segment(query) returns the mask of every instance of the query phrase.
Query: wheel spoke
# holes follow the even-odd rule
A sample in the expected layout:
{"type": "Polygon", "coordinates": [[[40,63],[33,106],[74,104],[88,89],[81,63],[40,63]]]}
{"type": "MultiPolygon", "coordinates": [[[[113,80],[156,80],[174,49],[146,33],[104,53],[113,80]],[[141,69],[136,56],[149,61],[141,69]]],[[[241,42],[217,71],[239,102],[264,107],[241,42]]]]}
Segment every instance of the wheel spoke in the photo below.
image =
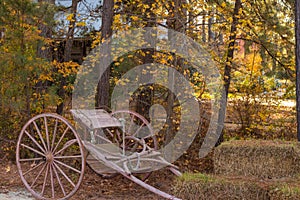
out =
{"type": "Polygon", "coordinates": [[[43,145],[45,150],[47,149],[46,145],[40,131],[35,121],[33,121],[33,123],[36,129],[41,141],[43,145]]]}
{"type": "Polygon", "coordinates": [[[46,150],[42,148],[38,142],[25,130],[25,134],[38,146],[40,150],[44,153],[46,152],[46,150]]]}
{"type": "Polygon", "coordinates": [[[114,135],[107,127],[106,131],[107,130],[109,134],[113,139],[114,135]]]}
{"type": "MultiPolygon", "coordinates": [[[[121,135],[119,131],[120,130],[116,130],[116,133],[118,144],[120,140],[121,142],[121,135]]],[[[122,132],[123,132],[123,131],[122,130],[122,132]]]]}
{"type": "Polygon", "coordinates": [[[29,158],[19,159],[20,162],[25,162],[36,161],[43,160],[43,157],[39,157],[35,158],[29,158]]]}
{"type": "Polygon", "coordinates": [[[35,179],[34,180],[31,185],[32,188],[34,188],[34,185],[35,183],[38,179],[44,170],[47,165],[48,164],[44,162],[43,164],[44,164],[42,168],[39,172],[35,179]]]}
{"type": "Polygon", "coordinates": [[[67,141],[69,142],[65,144],[63,148],[58,151],[59,152],[54,153],[54,156],[60,153],[72,145],[78,141],[75,139],[69,141],[67,141]]]}
{"type": "Polygon", "coordinates": [[[82,172],[78,170],[60,161],[56,160],[53,161],[56,162],[61,165],[76,172],[80,174],[82,172]]]}
{"type": "Polygon", "coordinates": [[[128,131],[127,132],[129,136],[131,131],[132,126],[134,123],[134,117],[136,116],[132,115],[131,116],[130,123],[128,129],[128,131]]]}
{"type": "Polygon", "coordinates": [[[46,184],[48,176],[49,170],[49,166],[50,166],[47,162],[46,167],[46,168],[43,184],[41,194],[43,197],[44,193],[46,184]]]}
{"type": "Polygon", "coordinates": [[[72,156],[55,156],[54,159],[62,159],[75,158],[80,158],[83,156],[79,155],[76,155],[72,156]]]}
{"type": "Polygon", "coordinates": [[[46,149],[50,150],[50,142],[49,138],[48,125],[46,115],[44,118],[45,131],[46,133],[47,146],[48,148],[46,149]]]}
{"type": "Polygon", "coordinates": [[[50,176],[51,186],[52,198],[56,197],[55,196],[54,185],[53,175],[52,164],[49,164],[50,172],[50,176]]]}
{"type": "MultiPolygon", "coordinates": [[[[111,141],[104,136],[100,135],[101,134],[96,134],[95,136],[108,143],[111,143],[111,141]]],[[[106,131],[108,131],[109,135],[111,135],[113,138],[113,135],[111,131],[107,128],[106,131]]]]}
{"type": "Polygon", "coordinates": [[[75,186],[75,185],[72,181],[71,179],[70,181],[70,179],[63,171],[55,162],[53,163],[54,165],[59,171],[66,179],[74,188],[75,186]]]}
{"type": "Polygon", "coordinates": [[[51,148],[52,153],[53,151],[54,146],[56,135],[58,125],[58,121],[56,117],[55,122],[55,127],[54,128],[52,141],[51,148]]]}
{"type": "Polygon", "coordinates": [[[136,136],[141,129],[142,129],[145,124],[144,121],[142,124],[136,131],[132,136],[136,136]]]}
{"type": "Polygon", "coordinates": [[[45,156],[45,154],[33,148],[22,143],[21,146],[22,146],[40,155],[45,156]]]}
{"type": "Polygon", "coordinates": [[[62,184],[59,176],[57,172],[56,168],[54,164],[52,164],[53,170],[55,175],[57,179],[61,189],[65,197],[66,195],[66,193],[64,189],[63,184],[62,184]]]}
{"type": "Polygon", "coordinates": [[[39,164],[30,169],[24,173],[23,172],[23,176],[25,176],[30,172],[36,169],[41,166],[41,165],[45,163],[46,162],[40,162],[39,164]]]}
{"type": "Polygon", "coordinates": [[[69,126],[68,126],[63,133],[55,147],[52,152],[55,152],[62,140],[69,129],[69,126]]]}

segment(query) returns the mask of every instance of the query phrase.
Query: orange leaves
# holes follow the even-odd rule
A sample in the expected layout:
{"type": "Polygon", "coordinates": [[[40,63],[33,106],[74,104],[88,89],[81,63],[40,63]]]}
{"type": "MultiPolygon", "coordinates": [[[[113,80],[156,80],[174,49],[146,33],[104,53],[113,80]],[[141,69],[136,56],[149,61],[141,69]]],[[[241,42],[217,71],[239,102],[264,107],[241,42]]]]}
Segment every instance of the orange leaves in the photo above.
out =
{"type": "Polygon", "coordinates": [[[72,61],[66,62],[61,62],[63,63],[57,62],[55,59],[52,63],[52,64],[59,74],[60,74],[64,77],[71,76],[69,75],[75,74],[77,73],[79,66],[79,64],[72,61]]]}
{"type": "Polygon", "coordinates": [[[72,14],[67,15],[66,19],[71,22],[74,22],[75,21],[74,14],[75,13],[70,13],[72,14]]]}

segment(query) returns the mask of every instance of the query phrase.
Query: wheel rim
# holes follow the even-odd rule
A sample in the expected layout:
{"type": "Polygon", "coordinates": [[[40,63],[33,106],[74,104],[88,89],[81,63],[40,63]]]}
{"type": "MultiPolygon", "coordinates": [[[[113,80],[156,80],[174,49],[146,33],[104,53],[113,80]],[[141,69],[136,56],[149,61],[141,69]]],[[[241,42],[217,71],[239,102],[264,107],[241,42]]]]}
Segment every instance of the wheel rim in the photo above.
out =
{"type": "MultiPolygon", "coordinates": [[[[111,113],[111,116],[125,122],[125,124],[123,122],[123,126],[125,125],[125,130],[121,130],[122,133],[118,132],[117,136],[120,140],[116,142],[120,147],[121,149],[125,149],[124,154],[132,154],[137,152],[140,153],[151,149],[156,150],[158,149],[158,143],[156,137],[152,128],[149,122],[140,114],[133,111],[127,110],[120,110],[111,113]],[[123,136],[122,132],[126,133],[123,136]]],[[[150,176],[152,171],[140,174],[136,174],[136,177],[144,181],[150,176]]]]}
{"type": "MultiPolygon", "coordinates": [[[[131,146],[138,143],[141,144],[141,139],[144,140],[147,145],[147,148],[150,148],[156,150],[158,149],[158,144],[152,128],[149,122],[141,115],[135,112],[128,110],[120,110],[111,113],[111,116],[116,118],[120,120],[122,123],[122,119],[124,121],[123,124],[123,128],[125,125],[125,130],[121,130],[124,131],[126,135],[122,135],[122,133],[118,132],[118,134],[117,138],[122,141],[125,141],[125,143],[119,142],[121,141],[116,141],[120,146],[121,148],[126,150],[129,151],[131,150],[131,146]],[[133,142],[134,143],[129,143],[129,141],[133,142]]],[[[144,149],[146,147],[142,146],[141,145],[140,149],[135,149],[136,147],[133,150],[133,152],[140,151],[144,149]]]]}
{"type": "Polygon", "coordinates": [[[19,174],[26,188],[38,199],[67,199],[73,195],[78,189],[82,181],[85,167],[85,162],[84,149],[80,139],[72,125],[64,118],[58,115],[48,113],[36,116],[28,121],[22,129],[17,142],[16,159],[19,174]]]}

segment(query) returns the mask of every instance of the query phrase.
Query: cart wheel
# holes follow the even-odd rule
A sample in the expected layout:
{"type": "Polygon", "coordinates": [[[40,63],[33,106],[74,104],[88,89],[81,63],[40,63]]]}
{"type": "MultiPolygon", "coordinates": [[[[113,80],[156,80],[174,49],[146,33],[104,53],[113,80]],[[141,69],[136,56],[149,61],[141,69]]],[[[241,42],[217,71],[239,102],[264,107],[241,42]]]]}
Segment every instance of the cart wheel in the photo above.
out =
{"type": "MultiPolygon", "coordinates": [[[[127,155],[133,154],[137,152],[139,153],[148,150],[158,150],[158,143],[156,137],[152,128],[149,122],[141,115],[133,111],[127,110],[119,110],[111,113],[114,118],[120,119],[119,120],[122,124],[122,130],[115,130],[116,132],[114,136],[114,140],[127,155]]],[[[144,181],[150,176],[151,172],[147,172],[139,175],[137,177],[144,181]]]]}
{"type": "Polygon", "coordinates": [[[22,129],[18,139],[16,153],[16,160],[19,174],[26,188],[32,193],[35,198],[42,199],[68,199],[78,190],[83,178],[85,166],[85,162],[84,149],[80,139],[72,125],[64,118],[56,114],[52,114],[51,113],[38,115],[29,120],[22,129]]]}
{"type": "Polygon", "coordinates": [[[121,148],[126,150],[128,154],[128,152],[139,152],[150,148],[155,150],[158,148],[158,144],[152,128],[149,122],[141,115],[135,112],[128,110],[121,110],[110,113],[112,116],[120,121],[124,130],[117,131],[117,133],[114,137],[115,142],[117,142],[121,148]],[[123,131],[125,132],[123,136],[123,131]]]}

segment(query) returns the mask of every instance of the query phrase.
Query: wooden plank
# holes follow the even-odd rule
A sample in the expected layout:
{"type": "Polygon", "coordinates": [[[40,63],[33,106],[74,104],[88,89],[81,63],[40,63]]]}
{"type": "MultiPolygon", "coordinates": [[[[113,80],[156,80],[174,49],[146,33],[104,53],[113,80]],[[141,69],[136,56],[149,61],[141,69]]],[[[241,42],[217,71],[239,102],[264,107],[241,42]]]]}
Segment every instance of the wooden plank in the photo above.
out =
{"type": "Polygon", "coordinates": [[[111,115],[104,110],[102,109],[93,109],[89,110],[85,109],[78,109],[74,110],[71,110],[71,112],[76,120],[78,120],[85,126],[93,130],[96,129],[108,127],[122,127],[122,125],[119,121],[118,119],[111,117],[111,115]]]}
{"type": "Polygon", "coordinates": [[[86,160],[86,161],[91,168],[97,173],[102,175],[107,174],[114,174],[118,172],[113,169],[107,166],[102,162],[98,160],[90,154],[89,155],[86,160]]]}

